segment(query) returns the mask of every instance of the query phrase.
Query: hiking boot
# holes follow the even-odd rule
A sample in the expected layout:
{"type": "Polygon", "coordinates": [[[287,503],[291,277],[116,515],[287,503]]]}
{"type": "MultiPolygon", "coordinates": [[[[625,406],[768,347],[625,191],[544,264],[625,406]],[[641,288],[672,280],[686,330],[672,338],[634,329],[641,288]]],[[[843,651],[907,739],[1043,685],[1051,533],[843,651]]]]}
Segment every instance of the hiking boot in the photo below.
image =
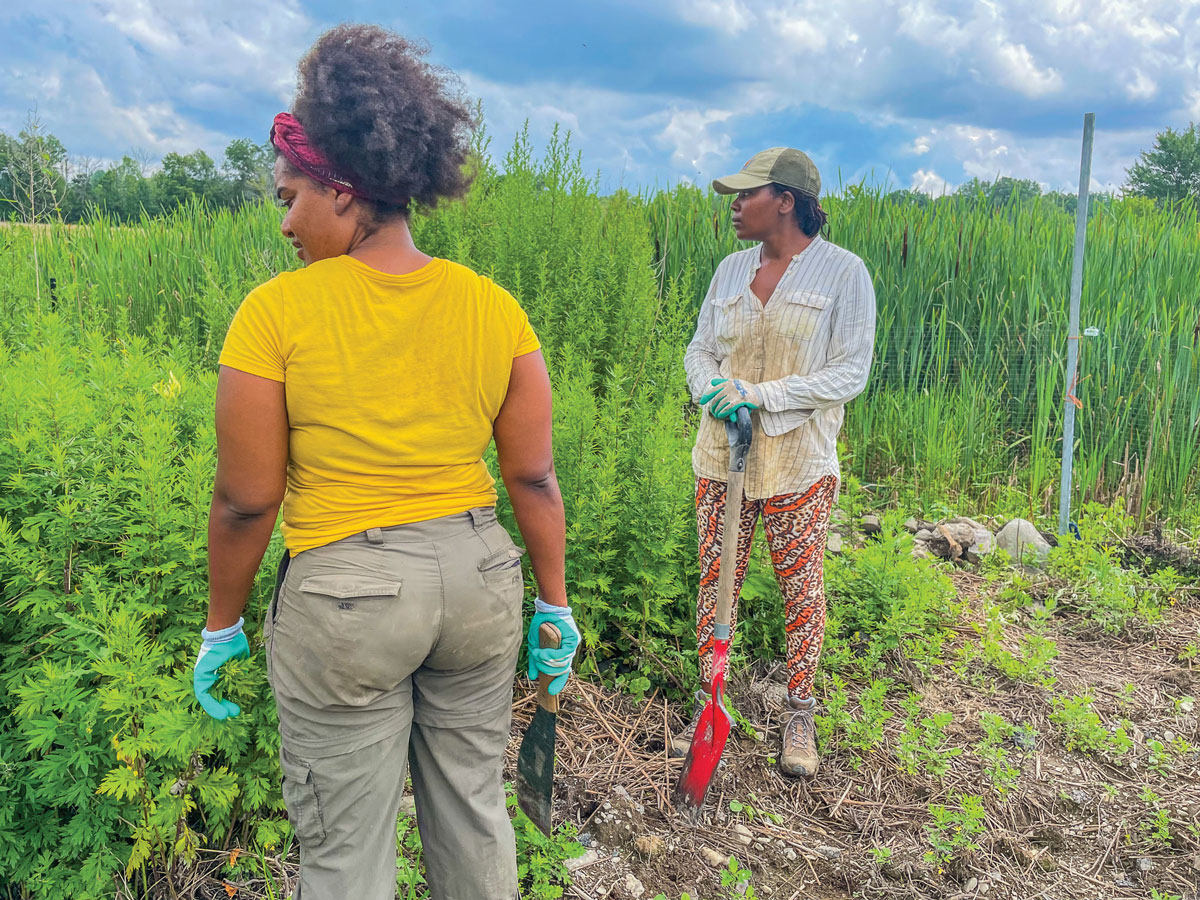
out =
{"type": "Polygon", "coordinates": [[[789,715],[783,731],[781,756],[779,761],[780,769],[787,775],[801,777],[810,777],[816,773],[819,763],[815,733],[815,720],[816,702],[814,698],[803,699],[788,698],[789,715]]]}
{"type": "Polygon", "coordinates": [[[686,756],[689,750],[704,708],[711,696],[703,690],[696,690],[695,695],[695,703],[693,715],[691,720],[685,729],[671,739],[668,750],[668,755],[673,758],[682,758],[686,756]]]}

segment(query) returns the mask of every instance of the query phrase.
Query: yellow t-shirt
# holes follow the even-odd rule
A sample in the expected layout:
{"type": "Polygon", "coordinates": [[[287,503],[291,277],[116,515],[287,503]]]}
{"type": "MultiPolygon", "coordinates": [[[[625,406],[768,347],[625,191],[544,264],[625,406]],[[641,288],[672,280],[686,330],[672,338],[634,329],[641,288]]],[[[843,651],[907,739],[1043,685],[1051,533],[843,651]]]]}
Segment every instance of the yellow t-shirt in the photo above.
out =
{"type": "Polygon", "coordinates": [[[493,423],[506,396],[513,359],[540,348],[524,311],[507,291],[467,268],[440,258],[405,276],[382,273],[351,257],[342,256],[279,275],[249,293],[231,322],[219,364],[284,383],[290,429],[288,470],[282,529],[287,547],[294,554],[372,528],[417,522],[496,503],[494,481],[481,457],[493,436],[493,423]]]}

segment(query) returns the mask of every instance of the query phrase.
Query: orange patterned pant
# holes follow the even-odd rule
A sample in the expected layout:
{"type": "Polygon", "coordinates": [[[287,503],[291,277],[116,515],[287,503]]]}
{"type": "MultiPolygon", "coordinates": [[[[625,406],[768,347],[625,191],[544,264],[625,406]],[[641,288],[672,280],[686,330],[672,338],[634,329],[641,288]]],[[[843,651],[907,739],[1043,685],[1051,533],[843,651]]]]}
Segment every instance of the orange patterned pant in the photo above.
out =
{"type": "MultiPolygon", "coordinates": [[[[789,697],[804,699],[810,698],[825,630],[825,603],[823,564],[828,525],[838,486],[836,477],[826,476],[801,493],[778,495],[765,500],[742,499],[734,599],[731,626],[737,626],[737,599],[746,574],[755,523],[761,515],[777,580],[785,605],[785,623],[789,697]]],[[[697,632],[702,680],[706,685],[711,679],[713,632],[726,498],[726,483],[698,477],[696,491],[696,504],[701,576],[697,612],[697,632]]]]}

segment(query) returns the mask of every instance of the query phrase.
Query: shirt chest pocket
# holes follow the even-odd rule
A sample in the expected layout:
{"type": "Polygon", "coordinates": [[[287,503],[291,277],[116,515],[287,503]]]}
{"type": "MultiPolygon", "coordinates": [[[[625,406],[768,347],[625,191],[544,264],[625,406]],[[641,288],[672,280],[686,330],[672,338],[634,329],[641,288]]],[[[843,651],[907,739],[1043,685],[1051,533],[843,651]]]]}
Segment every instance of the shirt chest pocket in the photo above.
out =
{"type": "Polygon", "coordinates": [[[723,344],[729,345],[737,341],[744,331],[745,323],[745,312],[742,304],[738,302],[741,298],[739,295],[734,294],[726,296],[713,298],[712,302],[714,309],[714,330],[717,337],[723,344]]]}
{"type": "Polygon", "coordinates": [[[779,336],[791,341],[811,341],[822,333],[824,325],[829,316],[834,299],[834,295],[812,290],[794,290],[781,299],[787,301],[780,304],[779,317],[775,328],[779,336]]]}

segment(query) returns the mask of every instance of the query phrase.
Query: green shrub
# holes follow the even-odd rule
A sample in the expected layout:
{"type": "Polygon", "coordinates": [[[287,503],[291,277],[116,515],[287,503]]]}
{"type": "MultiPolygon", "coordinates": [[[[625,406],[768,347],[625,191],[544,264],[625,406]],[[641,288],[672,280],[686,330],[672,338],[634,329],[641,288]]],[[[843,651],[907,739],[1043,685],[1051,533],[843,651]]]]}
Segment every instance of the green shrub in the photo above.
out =
{"type": "Polygon", "coordinates": [[[919,666],[926,668],[941,661],[943,648],[952,634],[947,627],[958,619],[961,607],[952,583],[930,560],[912,557],[913,537],[897,525],[897,515],[885,515],[880,539],[867,542],[862,548],[826,559],[826,582],[829,601],[826,654],[828,668],[870,674],[887,653],[900,650],[919,666]]]}
{"type": "Polygon", "coordinates": [[[976,839],[986,831],[985,812],[981,798],[973,795],[950,794],[951,805],[941,804],[930,804],[928,808],[933,821],[925,829],[931,848],[925,855],[926,861],[942,867],[959,855],[973,852],[980,849],[976,839]]]}
{"type": "Polygon", "coordinates": [[[1172,569],[1159,570],[1148,582],[1137,572],[1124,568],[1120,563],[1120,540],[1132,531],[1134,520],[1126,513],[1123,500],[1110,507],[1095,503],[1086,504],[1081,515],[1080,528],[1081,540],[1063,540],[1049,555],[1049,571],[1068,582],[1069,587],[1060,592],[1060,604],[1074,609],[1106,632],[1119,633],[1136,624],[1151,625],[1160,620],[1163,608],[1172,600],[1173,594],[1184,582],[1172,569]]]}
{"type": "Polygon", "coordinates": [[[1067,698],[1059,697],[1053,698],[1054,711],[1050,714],[1050,721],[1060,728],[1066,749],[1089,753],[1107,753],[1117,756],[1126,754],[1134,745],[1122,724],[1110,729],[1103,725],[1099,715],[1092,707],[1093,699],[1089,694],[1067,698]]]}
{"type": "MultiPolygon", "coordinates": [[[[266,687],[261,649],[252,634],[253,659],[230,669],[228,693],[243,707],[243,715],[223,726],[200,714],[191,697],[190,670],[206,608],[205,527],[213,473],[212,397],[216,378],[210,373],[194,373],[189,355],[169,346],[153,350],[143,338],[112,346],[94,334],[78,343],[60,318],[50,315],[32,323],[28,346],[0,349],[0,429],[11,438],[0,446],[0,587],[7,612],[0,622],[0,740],[5,759],[5,811],[0,816],[0,880],[24,884],[44,899],[100,897],[115,871],[140,878],[148,867],[192,862],[201,846],[220,846],[235,828],[264,848],[280,844],[287,827],[278,820],[277,725],[266,687]]],[[[266,585],[258,585],[246,616],[253,623],[261,613],[266,585]]]]}

